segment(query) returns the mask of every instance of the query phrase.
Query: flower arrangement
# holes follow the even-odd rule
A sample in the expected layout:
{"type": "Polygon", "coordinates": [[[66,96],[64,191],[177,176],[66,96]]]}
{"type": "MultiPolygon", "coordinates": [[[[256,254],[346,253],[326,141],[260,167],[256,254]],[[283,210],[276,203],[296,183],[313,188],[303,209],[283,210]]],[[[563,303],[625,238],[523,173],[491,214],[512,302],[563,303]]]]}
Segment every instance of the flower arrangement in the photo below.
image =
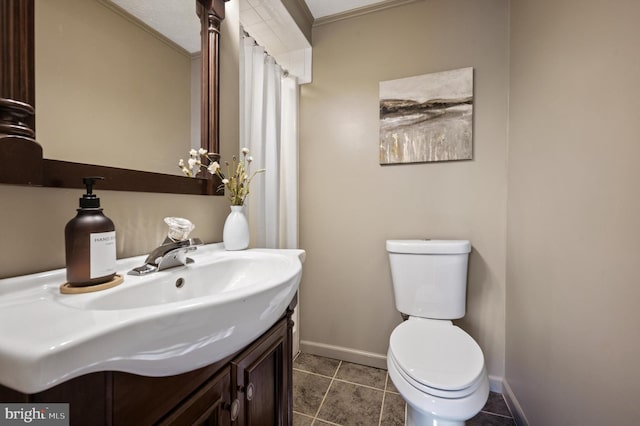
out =
{"type": "Polygon", "coordinates": [[[227,195],[232,205],[237,206],[243,206],[249,193],[250,183],[257,174],[265,171],[265,169],[260,169],[250,174],[250,166],[253,159],[249,154],[249,148],[243,148],[242,153],[243,159],[239,161],[235,154],[232,158],[232,163],[225,161],[226,169],[226,176],[219,163],[212,158],[217,155],[206,151],[203,147],[198,150],[191,149],[189,153],[190,156],[186,163],[180,158],[178,165],[186,176],[193,177],[197,175],[202,169],[206,169],[209,173],[217,175],[222,181],[222,186],[226,189],[227,195]]]}

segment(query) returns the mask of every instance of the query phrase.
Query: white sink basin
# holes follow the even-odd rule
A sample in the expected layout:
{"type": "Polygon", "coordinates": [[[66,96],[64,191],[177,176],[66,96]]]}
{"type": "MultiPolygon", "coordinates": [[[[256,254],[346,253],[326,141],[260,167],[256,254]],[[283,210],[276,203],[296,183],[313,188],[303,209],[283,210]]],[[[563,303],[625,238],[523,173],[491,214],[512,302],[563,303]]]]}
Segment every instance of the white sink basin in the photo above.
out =
{"type": "Polygon", "coordinates": [[[219,243],[201,247],[190,255],[196,263],[142,276],[125,275],[128,270],[143,263],[145,256],[118,261],[118,273],[125,277],[124,283],[114,288],[92,293],[67,295],[59,293],[59,286],[65,279],[65,269],[45,273],[0,280],[0,384],[27,393],[38,392],[75,377],[92,372],[114,370],[149,376],[167,376],[187,372],[212,363],[236,352],[257,338],[281,317],[297,291],[301,279],[304,251],[256,249],[226,252],[219,243]]]}
{"type": "MultiPolygon", "coordinates": [[[[143,279],[137,279],[136,285],[121,286],[108,292],[99,292],[87,297],[60,297],[57,301],[68,306],[93,310],[116,310],[133,309],[157,305],[164,305],[212,296],[222,297],[243,294],[254,294],[288,280],[291,269],[291,257],[270,253],[251,251],[225,252],[206,260],[202,259],[196,264],[149,275],[143,279]]],[[[134,277],[125,277],[133,283],[134,277]]]]}

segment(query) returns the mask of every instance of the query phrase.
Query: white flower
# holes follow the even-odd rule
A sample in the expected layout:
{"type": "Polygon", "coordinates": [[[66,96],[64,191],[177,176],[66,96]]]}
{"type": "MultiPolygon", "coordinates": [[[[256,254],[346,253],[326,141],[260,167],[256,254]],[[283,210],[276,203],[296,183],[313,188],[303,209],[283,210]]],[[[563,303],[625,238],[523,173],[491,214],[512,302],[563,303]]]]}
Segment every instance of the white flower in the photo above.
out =
{"type": "Polygon", "coordinates": [[[220,156],[214,153],[209,153],[205,148],[193,149],[189,151],[190,158],[186,161],[182,159],[179,160],[179,166],[184,174],[189,177],[197,177],[199,172],[204,169],[221,180],[222,185],[218,187],[218,191],[224,189],[227,197],[231,202],[231,204],[240,206],[244,205],[245,200],[249,193],[249,187],[252,180],[257,174],[265,171],[263,168],[252,173],[249,172],[249,165],[253,160],[252,156],[248,156],[250,151],[246,147],[241,150],[243,159],[240,162],[237,155],[232,156],[232,164],[225,160],[226,170],[230,177],[225,177],[219,162],[214,160],[220,156]]]}
{"type": "Polygon", "coordinates": [[[207,167],[208,171],[212,174],[215,174],[218,169],[220,169],[220,166],[218,162],[213,162],[207,167]]]}

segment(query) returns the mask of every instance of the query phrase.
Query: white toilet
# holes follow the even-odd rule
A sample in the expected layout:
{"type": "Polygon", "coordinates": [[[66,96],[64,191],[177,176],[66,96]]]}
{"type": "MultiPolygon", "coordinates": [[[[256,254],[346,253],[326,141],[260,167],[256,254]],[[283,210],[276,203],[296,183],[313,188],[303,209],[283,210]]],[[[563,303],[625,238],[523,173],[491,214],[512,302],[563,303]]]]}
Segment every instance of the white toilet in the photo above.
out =
{"type": "Polygon", "coordinates": [[[481,410],[488,398],[489,384],[482,351],[473,338],[460,328],[454,325],[451,320],[465,316],[468,256],[471,249],[470,241],[462,240],[387,240],[386,247],[389,254],[396,308],[409,318],[394,329],[391,335],[387,359],[387,365],[390,378],[407,404],[406,426],[447,426],[462,425],[481,410]]]}

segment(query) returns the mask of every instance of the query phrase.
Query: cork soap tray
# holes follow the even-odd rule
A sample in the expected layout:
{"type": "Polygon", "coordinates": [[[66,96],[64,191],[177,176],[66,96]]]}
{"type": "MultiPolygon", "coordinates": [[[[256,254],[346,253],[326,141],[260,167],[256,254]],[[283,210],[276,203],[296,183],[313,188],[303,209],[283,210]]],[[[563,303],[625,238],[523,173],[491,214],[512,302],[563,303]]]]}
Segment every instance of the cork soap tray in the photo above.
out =
{"type": "Polygon", "coordinates": [[[108,289],[116,286],[122,283],[125,279],[120,275],[116,274],[113,279],[109,281],[104,283],[91,286],[75,287],[70,285],[68,282],[61,285],[60,288],[60,292],[63,294],[78,294],[89,293],[108,289]]]}

